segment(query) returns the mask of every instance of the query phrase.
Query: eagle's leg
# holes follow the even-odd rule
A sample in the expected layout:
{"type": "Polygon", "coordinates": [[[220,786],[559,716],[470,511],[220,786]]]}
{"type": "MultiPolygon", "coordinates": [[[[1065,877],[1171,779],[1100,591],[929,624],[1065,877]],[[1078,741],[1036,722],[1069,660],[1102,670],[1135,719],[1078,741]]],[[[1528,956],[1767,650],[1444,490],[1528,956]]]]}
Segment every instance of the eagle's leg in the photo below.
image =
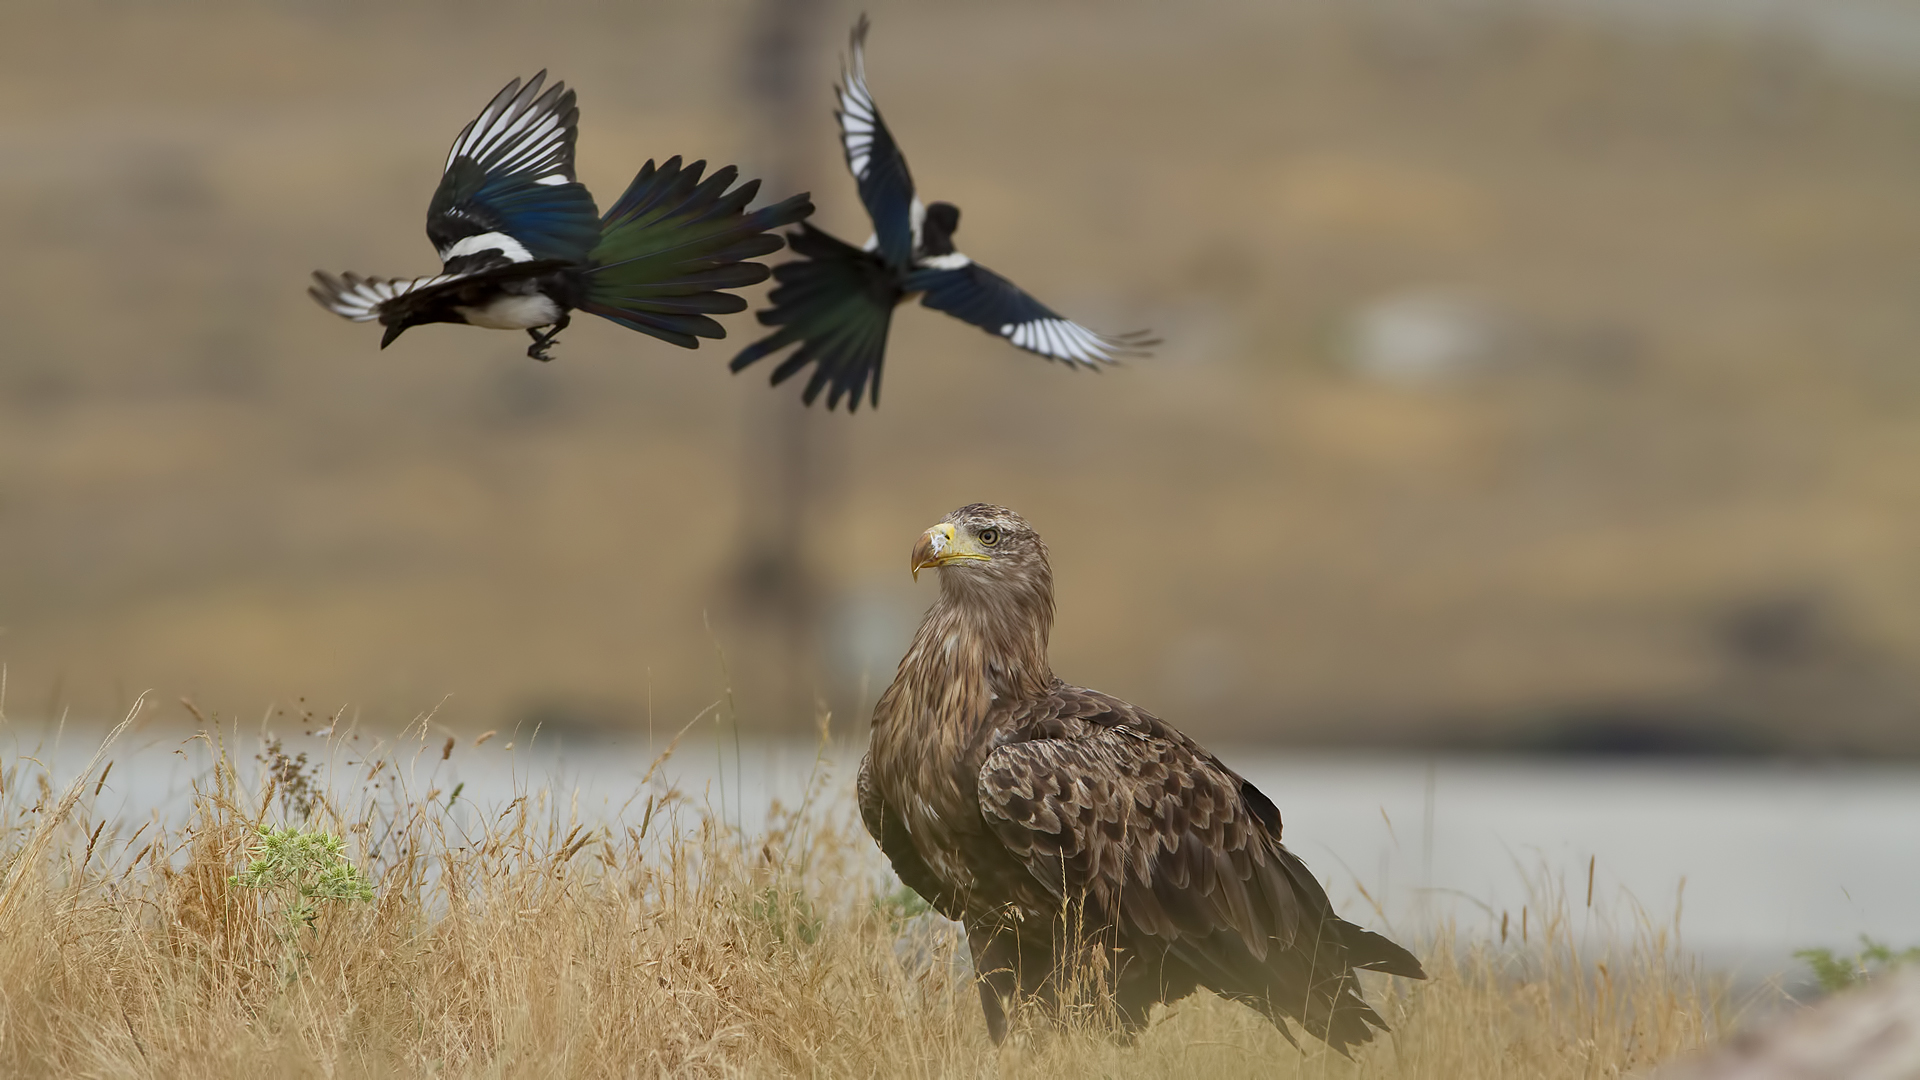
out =
{"type": "Polygon", "coordinates": [[[1008,1033],[1010,1015],[1022,993],[1020,950],[1013,930],[1003,926],[977,924],[968,928],[968,939],[981,1002],[989,1034],[996,1045],[1003,1043],[1008,1033]]]}
{"type": "Polygon", "coordinates": [[[563,312],[557,321],[544,332],[533,328],[527,331],[533,342],[526,354],[530,357],[545,363],[553,358],[546,352],[556,340],[559,333],[570,325],[570,312],[563,312]]]}
{"type": "Polygon", "coordinates": [[[1149,1024],[1154,1004],[1175,1002],[1193,993],[1199,984],[1198,974],[1187,964],[1168,958],[1163,943],[1149,941],[1142,946],[1115,948],[1115,1004],[1124,1034],[1132,1037],[1149,1024]]]}
{"type": "Polygon", "coordinates": [[[996,1044],[1003,1042],[1009,1033],[1015,1012],[1028,1005],[1039,1007],[1040,1015],[1059,1020],[1059,999],[1056,941],[1022,939],[1019,926],[985,920],[969,925],[968,934],[981,1001],[989,1032],[996,1044]]]}

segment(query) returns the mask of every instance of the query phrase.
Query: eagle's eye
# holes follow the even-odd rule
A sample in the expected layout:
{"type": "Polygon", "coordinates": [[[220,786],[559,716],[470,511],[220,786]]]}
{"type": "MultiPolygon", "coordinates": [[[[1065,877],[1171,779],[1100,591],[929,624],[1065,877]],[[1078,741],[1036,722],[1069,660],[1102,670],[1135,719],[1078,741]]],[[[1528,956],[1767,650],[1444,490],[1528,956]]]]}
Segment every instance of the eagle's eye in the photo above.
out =
{"type": "Polygon", "coordinates": [[[984,546],[991,547],[996,545],[1001,537],[998,528],[990,528],[981,530],[977,535],[979,542],[984,546]]]}

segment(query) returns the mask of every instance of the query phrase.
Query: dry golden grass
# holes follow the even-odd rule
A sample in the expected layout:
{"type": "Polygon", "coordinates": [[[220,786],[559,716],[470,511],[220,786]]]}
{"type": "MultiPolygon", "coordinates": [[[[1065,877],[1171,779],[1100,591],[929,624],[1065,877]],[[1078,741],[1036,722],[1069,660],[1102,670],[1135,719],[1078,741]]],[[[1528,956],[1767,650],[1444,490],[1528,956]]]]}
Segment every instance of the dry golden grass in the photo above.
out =
{"type": "MultiPolygon", "coordinates": [[[[874,849],[833,796],[840,782],[821,772],[800,809],[780,810],[749,837],[671,797],[640,801],[609,824],[578,820],[566,794],[534,789],[477,817],[450,813],[448,792],[370,781],[402,775],[418,740],[355,758],[352,782],[296,792],[208,736],[216,765],[201,778],[184,828],[132,827],[92,816],[103,759],[61,793],[36,759],[20,756],[0,773],[0,1076],[324,1076],[1005,1076],[1598,1077],[1623,1075],[1703,1043],[1718,1027],[1719,1000],[1660,931],[1597,963],[1579,955],[1566,917],[1535,918],[1524,944],[1446,939],[1425,946],[1430,982],[1374,984],[1370,994],[1395,1028],[1349,1062],[1312,1043],[1298,1052],[1254,1012],[1202,995],[1169,1009],[1131,1046],[1105,1038],[1093,1023],[1068,1031],[1027,1029],[1000,1051],[989,1045],[972,987],[954,972],[950,934],[924,916],[910,922],[883,898],[874,849]],[[271,896],[234,885],[260,825],[313,794],[308,828],[336,832],[377,889],[375,901],[323,904],[312,929],[292,930],[271,896]]],[[[436,762],[444,750],[436,737],[423,756],[436,762]]]]}

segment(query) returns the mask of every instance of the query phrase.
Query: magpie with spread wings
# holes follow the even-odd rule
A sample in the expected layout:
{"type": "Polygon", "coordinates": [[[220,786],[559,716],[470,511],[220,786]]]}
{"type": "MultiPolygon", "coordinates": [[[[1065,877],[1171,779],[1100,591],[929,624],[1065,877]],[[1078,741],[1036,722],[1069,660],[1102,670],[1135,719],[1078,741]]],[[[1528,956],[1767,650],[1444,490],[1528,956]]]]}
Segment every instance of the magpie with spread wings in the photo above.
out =
{"type": "Polygon", "coordinates": [[[1158,1002],[1174,1002],[1201,987],[1259,1010],[1290,1038],[1289,1020],[1343,1053],[1387,1026],[1361,994],[1357,970],[1424,979],[1420,961],[1399,944],[1341,918],[1305,863],[1282,843],[1282,815],[1268,796],[1175,726],[1124,700],[1060,680],[1051,669],[1047,647],[1056,608],[1048,549],[1029,522],[1006,508],[975,503],[957,510],[919,536],[910,557],[913,572],[938,567],[941,588],[874,711],[869,749],[858,774],[858,804],[864,823],[902,882],[966,930],[990,1035],[1001,1042],[1022,1003],[1072,1007],[1106,994],[1124,1031],[1137,1030],[1158,1002]]]}
{"type": "Polygon", "coordinates": [[[851,35],[851,57],[836,92],[842,148],[875,233],[863,247],[855,247],[807,223],[788,240],[800,258],[775,267],[771,308],[758,312],[760,322],[780,329],[742,350],[729,365],[735,372],[793,345],[798,347],[774,369],[770,381],[776,385],[814,364],[801,398],[810,405],[824,389],[829,410],[845,398],[852,412],[865,392],[877,407],[887,337],[894,307],[918,293],[924,306],[945,312],[1047,359],[1094,369],[1159,343],[1143,331],[1111,336],[1097,333],[1064,317],[953,246],[961,211],[951,203],[919,201],[903,154],[880,115],[865,78],[864,43],[870,25],[863,14],[851,35]]]}
{"type": "Polygon", "coordinates": [[[316,272],[310,293],[323,307],[353,321],[384,324],[383,349],[411,326],[441,322],[526,331],[533,340],[527,355],[543,361],[574,310],[586,311],[682,347],[697,348],[699,338],[723,338],[726,330],[710,316],[745,310],[746,301],[726,291],[763,282],[770,270],[752,259],[780,250],[784,239],[772,230],[802,221],[813,209],[806,193],[748,212],[760,180],[735,184],[738,169],[729,165],[704,176],[705,161],[683,166],[678,156],[657,167],[650,159],[604,218],[575,174],[576,94],[559,81],[542,92],[545,70],[524,84],[516,77],[456,138],[428,211],[427,233],[443,262],[441,273],[409,280],[316,272]]]}

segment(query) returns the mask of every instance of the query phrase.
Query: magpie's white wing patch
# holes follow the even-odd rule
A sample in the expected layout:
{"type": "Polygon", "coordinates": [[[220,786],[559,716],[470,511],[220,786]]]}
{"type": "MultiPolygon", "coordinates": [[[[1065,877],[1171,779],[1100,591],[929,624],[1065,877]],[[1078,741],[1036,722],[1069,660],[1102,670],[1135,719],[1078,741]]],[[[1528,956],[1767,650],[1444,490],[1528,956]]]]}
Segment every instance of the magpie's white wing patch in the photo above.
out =
{"type": "Polygon", "coordinates": [[[532,174],[532,183],[544,185],[564,184],[575,181],[571,133],[574,128],[568,113],[577,113],[562,81],[540,93],[547,73],[543,70],[523,85],[514,78],[458,136],[449,152],[446,169],[463,156],[477,162],[488,174],[532,174]]]}
{"type": "Polygon", "coordinates": [[[1117,347],[1102,336],[1070,320],[1054,318],[1004,324],[998,332],[1017,347],[1051,358],[1095,366],[1099,363],[1113,363],[1116,358],[1117,347]]]}
{"type": "Polygon", "coordinates": [[[849,168],[858,182],[868,180],[871,170],[876,133],[884,133],[884,128],[867,82],[864,64],[864,20],[853,38],[851,63],[844,69],[842,84],[836,88],[839,105],[836,115],[840,126],[844,150],[849,168]]]}
{"type": "Polygon", "coordinates": [[[412,279],[392,279],[377,277],[365,277],[349,272],[337,277],[316,270],[314,277],[317,284],[309,288],[309,293],[322,307],[352,321],[365,322],[378,320],[384,305],[404,295],[454,281],[470,275],[456,274],[442,274],[412,279]]]}
{"type": "Polygon", "coordinates": [[[511,262],[528,262],[534,259],[533,254],[516,239],[502,232],[493,231],[464,237],[438,250],[443,263],[449,263],[458,258],[477,255],[496,254],[511,262]]]}

